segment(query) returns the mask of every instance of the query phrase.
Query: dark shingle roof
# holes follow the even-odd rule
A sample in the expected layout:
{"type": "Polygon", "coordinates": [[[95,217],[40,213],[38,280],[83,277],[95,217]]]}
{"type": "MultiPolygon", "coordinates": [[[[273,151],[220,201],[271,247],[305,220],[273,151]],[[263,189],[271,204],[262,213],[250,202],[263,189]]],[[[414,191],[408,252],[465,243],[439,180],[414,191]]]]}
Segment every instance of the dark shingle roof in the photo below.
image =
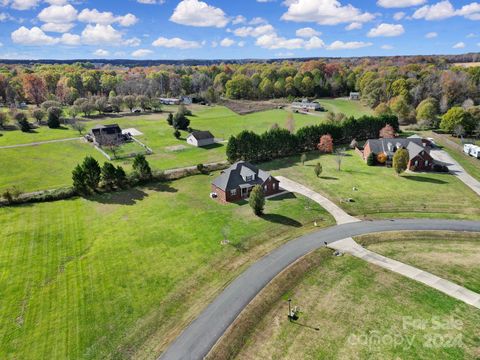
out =
{"type": "Polygon", "coordinates": [[[261,185],[270,178],[270,174],[262,170],[247,162],[240,161],[234,164],[229,168],[225,170],[225,171],[211,183],[223,191],[229,191],[243,185],[247,184],[253,186],[257,185],[261,185]],[[244,177],[254,175],[255,175],[253,180],[248,182],[244,180],[244,177]]]}
{"type": "Polygon", "coordinates": [[[213,134],[209,131],[195,131],[190,134],[198,140],[213,139],[215,139],[214,138],[213,134]]]}
{"type": "Polygon", "coordinates": [[[118,134],[122,132],[122,131],[118,124],[110,124],[106,125],[98,125],[93,128],[92,129],[92,133],[95,134],[103,133],[106,134],[118,134]]]}
{"type": "Polygon", "coordinates": [[[367,141],[369,145],[372,152],[376,154],[384,153],[388,155],[393,155],[398,148],[402,147],[408,150],[410,159],[412,159],[420,154],[424,151],[429,154],[429,148],[425,148],[423,145],[422,140],[419,136],[419,138],[399,138],[377,139],[371,139],[367,141]]]}

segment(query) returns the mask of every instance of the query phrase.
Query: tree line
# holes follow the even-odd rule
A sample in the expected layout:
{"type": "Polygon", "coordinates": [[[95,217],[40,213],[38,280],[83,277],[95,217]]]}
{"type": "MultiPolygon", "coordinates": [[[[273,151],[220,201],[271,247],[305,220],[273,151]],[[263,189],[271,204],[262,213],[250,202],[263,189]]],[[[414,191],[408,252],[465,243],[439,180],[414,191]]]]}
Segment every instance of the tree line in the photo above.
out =
{"type": "Polygon", "coordinates": [[[380,116],[363,116],[359,118],[350,117],[346,118],[339,122],[327,122],[316,125],[308,126],[301,128],[294,134],[286,129],[275,127],[261,134],[257,134],[251,131],[242,131],[237,136],[233,136],[229,139],[226,150],[228,160],[233,163],[241,160],[255,162],[262,162],[293,155],[317,149],[321,137],[328,134],[332,137],[335,143],[340,144],[350,143],[354,140],[366,140],[370,138],[377,138],[380,132],[385,126],[390,125],[395,131],[399,131],[399,125],[398,118],[393,115],[384,115],[380,116]]]}

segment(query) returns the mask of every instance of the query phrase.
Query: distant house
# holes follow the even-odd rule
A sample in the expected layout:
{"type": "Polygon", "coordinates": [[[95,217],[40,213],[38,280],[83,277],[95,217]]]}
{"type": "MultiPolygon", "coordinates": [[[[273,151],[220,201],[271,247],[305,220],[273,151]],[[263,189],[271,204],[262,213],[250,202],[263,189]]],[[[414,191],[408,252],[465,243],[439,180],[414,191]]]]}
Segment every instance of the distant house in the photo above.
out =
{"type": "Polygon", "coordinates": [[[361,98],[361,96],[359,92],[350,92],[350,97],[349,95],[350,100],[359,101],[361,98]]]}
{"type": "Polygon", "coordinates": [[[174,98],[160,98],[160,102],[164,105],[180,105],[181,101],[180,99],[174,98]]]}
{"type": "Polygon", "coordinates": [[[310,102],[306,99],[304,99],[300,102],[293,102],[291,106],[293,110],[312,111],[319,111],[323,109],[321,105],[318,103],[314,102],[310,102]]]}
{"type": "Polygon", "coordinates": [[[201,147],[211,145],[215,143],[215,139],[213,135],[212,135],[210,131],[195,131],[188,135],[187,139],[187,143],[194,146],[199,147],[201,147]]]}
{"type": "Polygon", "coordinates": [[[247,162],[241,161],[234,164],[226,170],[212,182],[212,193],[216,195],[217,199],[222,202],[236,202],[249,197],[252,190],[256,185],[260,185],[263,188],[265,195],[269,196],[280,192],[279,181],[268,173],[247,162]]]}
{"type": "Polygon", "coordinates": [[[367,141],[362,151],[360,151],[364,160],[366,161],[372,152],[376,157],[381,154],[386,154],[386,159],[385,166],[391,166],[395,152],[400,148],[404,148],[408,151],[410,160],[409,159],[408,169],[414,171],[432,171],[434,164],[434,160],[430,154],[430,147],[422,142],[422,139],[414,138],[412,139],[398,138],[392,139],[371,139],[367,141]]]}
{"type": "Polygon", "coordinates": [[[100,146],[116,145],[120,145],[125,141],[125,137],[122,133],[122,131],[118,124],[112,124],[108,125],[98,125],[91,129],[90,135],[92,138],[93,142],[100,146]]]}
{"type": "Polygon", "coordinates": [[[188,96],[182,96],[181,99],[181,103],[185,105],[190,105],[194,102],[193,101],[192,97],[188,96]]]}

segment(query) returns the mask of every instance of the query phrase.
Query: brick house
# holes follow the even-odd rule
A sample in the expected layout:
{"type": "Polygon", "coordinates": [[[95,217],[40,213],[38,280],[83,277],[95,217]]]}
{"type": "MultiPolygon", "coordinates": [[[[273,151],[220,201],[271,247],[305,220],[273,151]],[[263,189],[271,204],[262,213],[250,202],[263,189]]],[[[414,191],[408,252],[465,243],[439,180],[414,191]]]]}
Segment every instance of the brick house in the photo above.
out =
{"type": "Polygon", "coordinates": [[[430,154],[430,147],[419,138],[410,138],[406,139],[402,138],[396,138],[392,139],[371,139],[367,141],[364,147],[360,152],[364,160],[366,161],[368,157],[372,152],[376,158],[380,154],[386,154],[386,159],[385,166],[391,166],[395,152],[400,148],[404,148],[408,151],[410,160],[409,159],[408,169],[414,171],[430,171],[433,169],[434,161],[430,154]]]}
{"type": "Polygon", "coordinates": [[[249,197],[252,190],[256,185],[261,185],[266,196],[272,195],[280,192],[279,181],[268,173],[247,162],[241,161],[234,164],[229,168],[223,171],[220,176],[213,180],[211,185],[212,193],[216,194],[218,200],[223,203],[232,202],[236,202],[249,197]]]}

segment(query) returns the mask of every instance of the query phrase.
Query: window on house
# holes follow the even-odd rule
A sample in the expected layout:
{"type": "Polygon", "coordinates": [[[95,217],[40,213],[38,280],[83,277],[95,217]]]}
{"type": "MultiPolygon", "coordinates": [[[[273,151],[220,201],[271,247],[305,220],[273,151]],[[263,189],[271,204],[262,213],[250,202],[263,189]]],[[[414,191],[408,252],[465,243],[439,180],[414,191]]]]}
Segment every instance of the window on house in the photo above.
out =
{"type": "Polygon", "coordinates": [[[418,166],[418,161],[419,160],[415,161],[415,166],[418,166]]]}
{"type": "Polygon", "coordinates": [[[246,176],[246,181],[248,182],[253,180],[253,176],[246,176]]]}
{"type": "Polygon", "coordinates": [[[429,160],[425,161],[425,166],[429,166],[429,161],[427,161],[429,160]]]}
{"type": "Polygon", "coordinates": [[[266,191],[268,190],[268,186],[266,184],[264,187],[265,192],[266,191]]]}
{"type": "Polygon", "coordinates": [[[237,190],[235,189],[234,189],[230,191],[230,193],[233,197],[234,196],[237,194],[237,190]]]}

